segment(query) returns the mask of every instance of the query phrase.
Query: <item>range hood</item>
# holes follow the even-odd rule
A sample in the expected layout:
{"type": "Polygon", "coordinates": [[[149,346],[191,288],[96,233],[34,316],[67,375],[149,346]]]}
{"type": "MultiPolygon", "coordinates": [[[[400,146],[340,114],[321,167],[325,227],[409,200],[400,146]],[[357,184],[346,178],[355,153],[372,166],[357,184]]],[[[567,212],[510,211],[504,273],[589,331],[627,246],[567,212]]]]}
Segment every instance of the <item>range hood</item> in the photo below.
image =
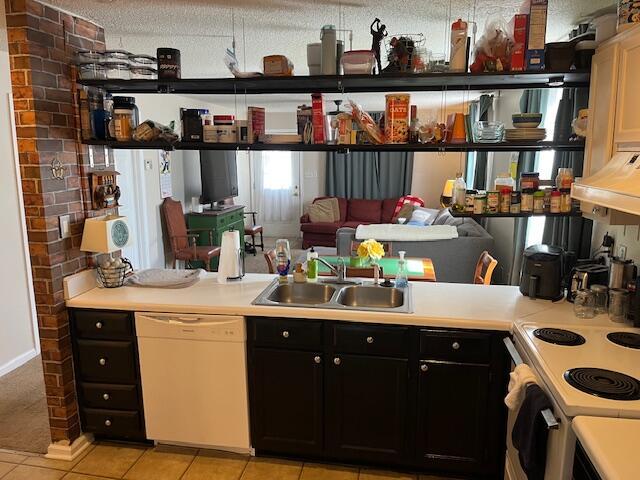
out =
{"type": "Polygon", "coordinates": [[[606,165],[592,176],[576,181],[572,188],[571,196],[578,200],[602,206],[630,214],[640,216],[640,150],[616,153],[606,165]]]}

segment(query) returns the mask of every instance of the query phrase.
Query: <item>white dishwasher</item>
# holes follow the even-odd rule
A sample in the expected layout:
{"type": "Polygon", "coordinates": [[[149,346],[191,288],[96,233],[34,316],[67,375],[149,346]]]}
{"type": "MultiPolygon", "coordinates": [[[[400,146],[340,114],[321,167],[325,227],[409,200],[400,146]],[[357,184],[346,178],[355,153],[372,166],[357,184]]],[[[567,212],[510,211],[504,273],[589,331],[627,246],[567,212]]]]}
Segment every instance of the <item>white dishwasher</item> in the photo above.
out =
{"type": "Polygon", "coordinates": [[[138,341],[145,422],[147,438],[162,443],[212,447],[245,453],[250,451],[246,355],[246,333],[244,317],[213,315],[190,315],[136,312],[135,316],[138,341]]]}

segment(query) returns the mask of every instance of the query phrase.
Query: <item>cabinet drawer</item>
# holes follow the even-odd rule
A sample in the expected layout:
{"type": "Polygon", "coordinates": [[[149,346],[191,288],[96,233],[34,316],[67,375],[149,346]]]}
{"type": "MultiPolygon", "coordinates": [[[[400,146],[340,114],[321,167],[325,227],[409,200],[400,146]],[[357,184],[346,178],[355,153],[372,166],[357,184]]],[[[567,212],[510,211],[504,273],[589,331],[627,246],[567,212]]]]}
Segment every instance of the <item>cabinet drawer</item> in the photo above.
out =
{"type": "Polygon", "coordinates": [[[73,321],[77,338],[90,338],[101,339],[133,337],[133,320],[130,312],[79,310],[73,311],[73,321]]]}
{"type": "Polygon", "coordinates": [[[144,437],[141,427],[141,421],[139,411],[122,411],[101,409],[83,408],[84,420],[83,431],[117,437],[135,437],[140,438],[144,437]]]}
{"type": "Polygon", "coordinates": [[[88,340],[77,340],[79,371],[83,380],[92,382],[119,383],[136,383],[136,359],[134,351],[134,345],[132,341],[110,341],[88,340]]]}
{"type": "Polygon", "coordinates": [[[409,330],[407,327],[362,325],[348,324],[336,324],[332,326],[332,347],[336,352],[347,353],[370,354],[408,357],[409,353],[409,330]]]}
{"type": "Polygon", "coordinates": [[[139,407],[139,402],[137,389],[137,385],[120,385],[110,384],[88,383],[82,382],[81,387],[84,406],[93,408],[112,409],[135,410],[139,407]]]}
{"type": "Polygon", "coordinates": [[[459,332],[432,330],[420,330],[420,354],[429,358],[467,362],[490,363],[491,337],[489,334],[471,332],[459,332]]]}
{"type": "Polygon", "coordinates": [[[322,321],[294,320],[289,320],[274,318],[255,318],[252,322],[252,329],[251,333],[253,341],[256,346],[270,346],[284,348],[309,349],[322,349],[322,321]]]}

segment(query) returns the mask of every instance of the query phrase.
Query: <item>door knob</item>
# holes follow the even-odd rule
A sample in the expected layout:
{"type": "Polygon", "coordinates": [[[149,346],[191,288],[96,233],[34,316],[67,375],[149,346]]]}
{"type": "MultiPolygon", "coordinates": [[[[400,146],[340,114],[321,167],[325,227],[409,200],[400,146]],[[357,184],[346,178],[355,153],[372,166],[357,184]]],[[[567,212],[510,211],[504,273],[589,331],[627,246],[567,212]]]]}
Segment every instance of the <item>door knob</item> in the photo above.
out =
{"type": "Polygon", "coordinates": [[[428,369],[428,365],[426,364],[422,364],[420,365],[420,369],[422,372],[426,372],[428,369]]]}
{"type": "Polygon", "coordinates": [[[96,322],[95,326],[96,326],[97,329],[102,329],[103,325],[102,322],[96,322]]]}
{"type": "Polygon", "coordinates": [[[105,401],[109,400],[110,399],[110,395],[108,393],[104,393],[102,396],[105,401]]]}
{"type": "Polygon", "coordinates": [[[288,330],[287,332],[286,330],[282,332],[282,336],[285,338],[289,338],[290,334],[288,330]]]}
{"type": "Polygon", "coordinates": [[[111,420],[107,419],[108,420],[105,420],[104,424],[106,425],[104,426],[110,427],[112,424],[111,420]]]}
{"type": "Polygon", "coordinates": [[[458,342],[454,342],[452,345],[452,347],[454,350],[458,350],[460,348],[460,344],[458,342]]]}
{"type": "Polygon", "coordinates": [[[99,359],[99,363],[101,366],[105,366],[107,362],[105,358],[101,358],[99,359]]]}
{"type": "Polygon", "coordinates": [[[339,357],[335,357],[333,361],[334,364],[336,365],[340,365],[341,363],[341,359],[339,357]]]}
{"type": "Polygon", "coordinates": [[[314,357],[314,361],[316,364],[320,364],[321,362],[321,358],[320,356],[316,356],[314,357]]]}
{"type": "Polygon", "coordinates": [[[369,344],[375,343],[374,342],[374,338],[371,336],[370,336],[366,338],[366,342],[369,344]]]}

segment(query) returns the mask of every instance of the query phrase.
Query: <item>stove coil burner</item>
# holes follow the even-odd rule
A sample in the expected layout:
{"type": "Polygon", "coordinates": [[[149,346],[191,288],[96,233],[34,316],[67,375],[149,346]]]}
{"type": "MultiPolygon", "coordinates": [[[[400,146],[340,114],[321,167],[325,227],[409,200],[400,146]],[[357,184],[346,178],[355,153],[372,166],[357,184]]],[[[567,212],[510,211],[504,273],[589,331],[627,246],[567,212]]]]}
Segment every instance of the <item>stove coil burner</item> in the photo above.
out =
{"type": "Polygon", "coordinates": [[[632,377],[618,372],[597,368],[575,368],[565,372],[564,377],[567,382],[572,386],[588,394],[603,398],[614,400],[622,400],[627,401],[640,400],[640,381],[632,377]]]}
{"type": "Polygon", "coordinates": [[[608,340],[609,340],[613,343],[624,347],[636,349],[640,349],[640,334],[629,332],[612,332],[607,335],[608,340]]]}
{"type": "Polygon", "coordinates": [[[571,346],[577,346],[585,343],[584,337],[574,332],[568,330],[553,328],[541,328],[535,330],[533,333],[535,337],[546,342],[558,345],[571,346]]]}

